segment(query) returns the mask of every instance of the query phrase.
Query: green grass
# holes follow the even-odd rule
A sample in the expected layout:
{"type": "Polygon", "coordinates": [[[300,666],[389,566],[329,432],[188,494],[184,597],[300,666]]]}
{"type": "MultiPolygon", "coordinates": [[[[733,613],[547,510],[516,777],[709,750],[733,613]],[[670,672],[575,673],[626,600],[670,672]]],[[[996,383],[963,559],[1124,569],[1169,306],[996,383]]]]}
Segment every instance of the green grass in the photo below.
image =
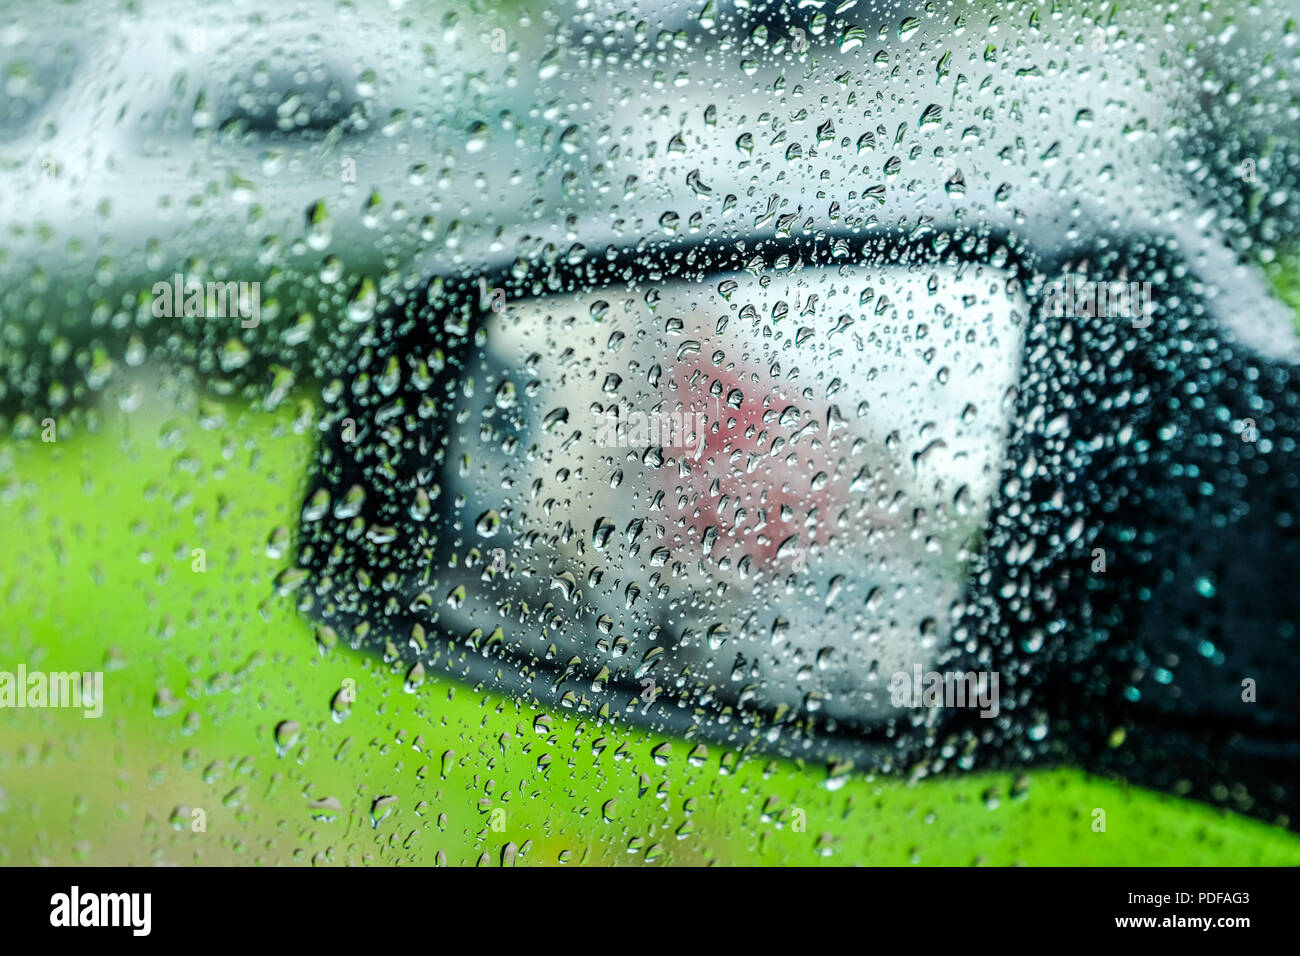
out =
{"type": "Polygon", "coordinates": [[[1268,277],[1275,293],[1280,299],[1294,310],[1296,330],[1300,332],[1300,252],[1289,250],[1263,266],[1265,273],[1268,277]]]}
{"type": "Polygon", "coordinates": [[[273,596],[273,580],[289,559],[267,557],[266,542],[276,528],[292,533],[313,437],[296,407],[261,413],[233,403],[164,420],[144,412],[109,415],[95,434],[0,444],[0,668],[107,669],[104,717],[93,721],[71,711],[0,710],[0,863],[433,864],[673,863],[678,864],[1297,864],[1298,836],[1207,807],[1069,771],[957,776],[916,784],[854,776],[829,781],[824,769],[737,755],[561,711],[555,712],[444,680],[430,680],[414,695],[403,692],[401,670],[339,646],[324,656],[287,598],[273,596]],[[348,677],[357,683],[357,701],[341,725],[331,719],[330,699],[348,677]],[[287,719],[302,727],[297,741],[279,754],[273,729],[287,719]],[[314,819],[310,803],[332,796],[341,808],[333,819],[314,819]],[[371,805],[381,797],[397,798],[376,826],[371,805]],[[1092,832],[1092,809],[1106,809],[1107,831],[1092,832]],[[206,551],[206,573],[191,571],[193,548],[206,551]],[[207,814],[204,833],[189,829],[193,807],[207,814]],[[499,830],[490,828],[494,808],[506,810],[499,830]]]}

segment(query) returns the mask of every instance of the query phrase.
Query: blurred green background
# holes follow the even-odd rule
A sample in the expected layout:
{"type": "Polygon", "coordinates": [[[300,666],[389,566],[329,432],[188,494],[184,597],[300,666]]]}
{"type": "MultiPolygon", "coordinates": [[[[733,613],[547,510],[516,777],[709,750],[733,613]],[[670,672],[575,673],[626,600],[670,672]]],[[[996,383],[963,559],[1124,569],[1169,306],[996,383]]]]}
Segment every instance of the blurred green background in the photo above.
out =
{"type": "Polygon", "coordinates": [[[105,715],[96,721],[71,710],[0,710],[0,863],[9,864],[747,864],[1294,864],[1300,861],[1300,836],[1214,809],[1066,770],[947,777],[915,784],[783,762],[599,722],[589,714],[554,712],[439,678],[405,693],[402,667],[338,646],[325,653],[272,581],[285,568],[313,438],[314,409],[302,399],[268,410],[177,395],[175,417],[105,411],[96,431],[43,444],[39,435],[0,446],[0,669],[105,670],[105,715]],[[356,682],[356,700],[341,723],[332,718],[331,700],[348,677],[356,682]],[[1107,831],[1092,831],[1094,807],[1106,810],[1107,831]],[[204,549],[206,572],[193,571],[195,548],[204,549]],[[194,832],[195,808],[205,815],[205,830],[194,832]]]}

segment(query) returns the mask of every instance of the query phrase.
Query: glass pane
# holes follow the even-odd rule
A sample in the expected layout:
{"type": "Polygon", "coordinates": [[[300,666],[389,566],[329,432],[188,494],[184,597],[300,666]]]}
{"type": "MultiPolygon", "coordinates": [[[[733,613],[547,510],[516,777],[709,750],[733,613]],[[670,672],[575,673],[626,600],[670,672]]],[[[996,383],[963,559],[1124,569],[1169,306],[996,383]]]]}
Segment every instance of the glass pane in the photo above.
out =
{"type": "Polygon", "coordinates": [[[218,4],[19,0],[0,19],[0,802],[0,863],[1078,863],[1295,862],[1300,814],[1296,707],[1300,484],[1298,19],[1291,0],[1189,4],[540,0],[218,4]],[[51,675],[91,675],[80,707],[51,704],[51,675]],[[1107,839],[1093,808],[1125,814],[1124,839],[1107,839]]]}

